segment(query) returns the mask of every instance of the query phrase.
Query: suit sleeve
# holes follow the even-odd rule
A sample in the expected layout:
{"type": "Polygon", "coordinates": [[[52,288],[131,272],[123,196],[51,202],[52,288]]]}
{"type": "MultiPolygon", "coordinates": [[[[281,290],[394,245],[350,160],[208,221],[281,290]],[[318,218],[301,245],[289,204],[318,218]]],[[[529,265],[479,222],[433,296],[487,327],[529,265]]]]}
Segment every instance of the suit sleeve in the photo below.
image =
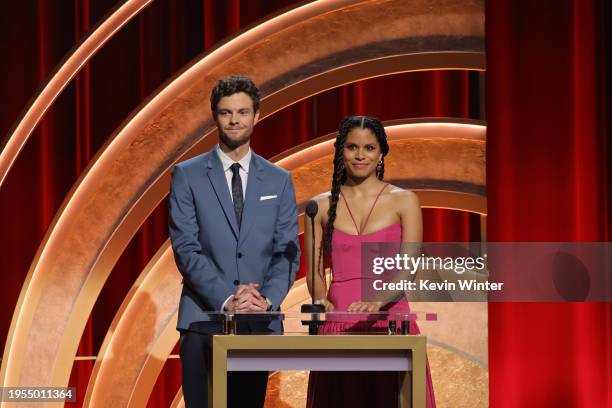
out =
{"type": "Polygon", "coordinates": [[[288,175],[281,196],[279,212],[275,228],[273,240],[273,256],[270,264],[262,287],[260,293],[270,300],[272,304],[272,310],[278,310],[290,287],[293,283],[299,266],[300,254],[298,236],[298,218],[295,193],[294,187],[290,175],[288,175]]]}
{"type": "Polygon", "coordinates": [[[198,238],[199,229],[196,214],[192,190],[189,186],[183,170],[180,166],[175,166],[172,175],[171,189],[169,199],[169,232],[176,264],[184,279],[184,283],[194,292],[200,301],[212,310],[220,310],[226,299],[234,293],[234,288],[230,288],[222,278],[221,275],[202,252],[202,247],[198,238]]]}

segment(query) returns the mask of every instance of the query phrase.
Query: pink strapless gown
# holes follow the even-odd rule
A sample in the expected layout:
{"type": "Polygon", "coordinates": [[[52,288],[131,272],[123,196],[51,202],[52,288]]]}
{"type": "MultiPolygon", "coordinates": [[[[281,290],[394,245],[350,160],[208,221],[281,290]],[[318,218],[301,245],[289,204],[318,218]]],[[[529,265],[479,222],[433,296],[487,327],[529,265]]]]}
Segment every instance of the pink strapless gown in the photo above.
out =
{"type": "MultiPolygon", "coordinates": [[[[398,403],[398,383],[397,374],[392,372],[310,372],[307,406],[315,408],[332,407],[368,407],[396,407],[398,403]]],[[[372,242],[401,242],[401,224],[394,224],[382,230],[368,234],[354,235],[334,230],[332,241],[333,278],[328,293],[328,298],[334,305],[337,312],[346,311],[349,305],[360,300],[361,290],[361,243],[372,242]]],[[[320,335],[359,332],[387,333],[388,321],[360,322],[343,319],[343,321],[328,321],[319,328],[320,335]]],[[[427,363],[426,386],[426,407],[435,408],[435,400],[429,367],[427,363]]],[[[387,305],[384,310],[391,312],[409,312],[409,304],[403,300],[387,305]]],[[[420,334],[418,326],[411,321],[410,334],[420,334]]]]}

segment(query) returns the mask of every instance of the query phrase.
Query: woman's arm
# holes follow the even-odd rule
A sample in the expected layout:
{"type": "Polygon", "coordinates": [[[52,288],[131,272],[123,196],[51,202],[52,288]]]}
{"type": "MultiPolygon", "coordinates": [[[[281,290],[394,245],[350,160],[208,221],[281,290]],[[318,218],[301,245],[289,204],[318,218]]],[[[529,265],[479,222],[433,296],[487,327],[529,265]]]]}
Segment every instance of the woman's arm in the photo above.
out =
{"type": "MultiPolygon", "coordinates": [[[[423,235],[422,218],[422,213],[418,197],[414,192],[406,190],[399,193],[401,204],[399,208],[402,230],[402,243],[409,244],[421,244],[423,235]]],[[[405,248],[420,247],[420,245],[404,245],[405,248]]]]}

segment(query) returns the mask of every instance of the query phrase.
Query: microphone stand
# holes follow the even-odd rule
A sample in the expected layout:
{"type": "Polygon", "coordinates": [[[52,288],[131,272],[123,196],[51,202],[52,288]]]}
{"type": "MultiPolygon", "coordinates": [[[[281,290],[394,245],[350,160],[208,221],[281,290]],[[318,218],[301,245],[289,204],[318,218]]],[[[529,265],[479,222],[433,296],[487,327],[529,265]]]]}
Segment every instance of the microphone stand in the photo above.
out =
{"type": "Polygon", "coordinates": [[[311,249],[311,267],[312,297],[311,295],[312,303],[310,304],[302,304],[301,309],[301,313],[307,313],[311,314],[310,320],[302,320],[302,325],[308,325],[309,329],[309,335],[318,335],[318,326],[324,322],[320,320],[319,313],[325,313],[325,306],[320,304],[315,304],[315,237],[314,218],[318,211],[318,204],[312,200],[306,204],[306,215],[310,218],[312,234],[311,249]]]}

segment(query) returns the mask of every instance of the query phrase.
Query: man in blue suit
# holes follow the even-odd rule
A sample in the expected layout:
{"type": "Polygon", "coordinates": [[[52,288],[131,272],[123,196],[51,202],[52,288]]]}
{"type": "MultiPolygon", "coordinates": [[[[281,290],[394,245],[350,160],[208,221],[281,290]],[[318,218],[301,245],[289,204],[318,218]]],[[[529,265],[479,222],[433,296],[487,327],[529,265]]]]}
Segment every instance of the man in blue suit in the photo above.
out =
{"type": "MultiPolygon", "coordinates": [[[[169,206],[169,230],[176,263],[183,277],[183,288],[179,306],[178,329],[181,333],[180,351],[183,373],[183,392],[187,408],[206,407],[208,403],[208,368],[211,363],[211,335],[220,332],[220,323],[212,321],[208,313],[216,311],[259,312],[278,310],[295,277],[299,262],[297,214],[294,187],[289,173],[255,154],[250,148],[250,137],[259,116],[259,92],[251,80],[244,77],[229,77],[218,81],[211,95],[211,109],[219,131],[219,144],[208,152],[176,165],[173,170],[169,206]]],[[[268,372],[235,372],[228,375],[228,405],[239,407],[262,407],[264,403],[268,372]]],[[[279,322],[264,325],[245,322],[237,331],[244,333],[265,330],[272,332],[281,330],[279,322]]]]}

